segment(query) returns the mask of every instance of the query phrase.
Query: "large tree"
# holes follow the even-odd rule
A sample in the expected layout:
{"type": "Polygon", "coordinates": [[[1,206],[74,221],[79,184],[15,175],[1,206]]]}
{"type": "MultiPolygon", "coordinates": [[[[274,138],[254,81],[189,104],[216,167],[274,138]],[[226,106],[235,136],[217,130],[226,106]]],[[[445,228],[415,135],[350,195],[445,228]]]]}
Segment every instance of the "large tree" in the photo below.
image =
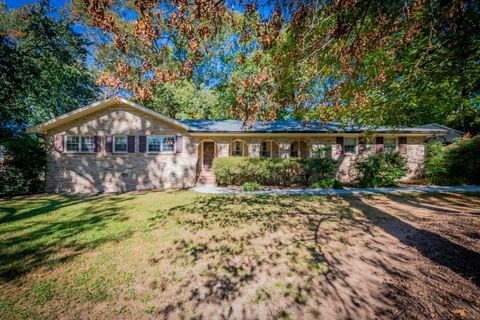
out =
{"type": "Polygon", "coordinates": [[[90,102],[96,98],[97,88],[93,74],[88,69],[86,64],[88,53],[86,39],[73,30],[71,20],[62,16],[55,18],[51,9],[46,2],[22,6],[14,10],[8,9],[4,2],[0,4],[0,118],[0,140],[6,139],[22,131],[26,126],[46,120],[90,102]]]}
{"type": "Polygon", "coordinates": [[[212,69],[227,71],[215,74],[223,83],[217,86],[231,107],[232,114],[241,118],[248,124],[259,119],[268,119],[291,113],[298,118],[375,125],[413,125],[428,122],[439,122],[470,131],[478,123],[479,69],[479,7],[476,1],[439,0],[425,1],[342,0],[338,1],[303,0],[245,1],[186,0],[112,1],[74,0],[73,12],[82,22],[98,31],[100,42],[114,58],[102,59],[100,83],[118,91],[127,90],[140,100],[147,101],[153,99],[157,88],[164,84],[184,80],[207,81],[202,75],[207,65],[212,69]]]}

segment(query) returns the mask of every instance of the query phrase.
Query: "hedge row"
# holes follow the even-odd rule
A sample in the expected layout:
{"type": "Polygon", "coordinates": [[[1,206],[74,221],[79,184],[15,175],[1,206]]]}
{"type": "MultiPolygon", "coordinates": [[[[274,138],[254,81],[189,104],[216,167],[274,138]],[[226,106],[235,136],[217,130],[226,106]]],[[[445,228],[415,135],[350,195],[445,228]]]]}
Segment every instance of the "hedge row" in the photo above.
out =
{"type": "Polygon", "coordinates": [[[213,164],[215,176],[219,185],[241,185],[247,182],[255,182],[261,185],[274,185],[289,186],[293,184],[307,185],[323,179],[331,178],[334,176],[335,164],[333,160],[328,158],[313,158],[301,159],[295,158],[275,159],[237,157],[223,157],[215,159],[213,164]]]}
{"type": "Polygon", "coordinates": [[[448,146],[444,146],[440,143],[436,143],[428,145],[424,168],[426,178],[432,183],[452,185],[459,184],[480,184],[480,135],[470,138],[466,137],[448,146]]]}

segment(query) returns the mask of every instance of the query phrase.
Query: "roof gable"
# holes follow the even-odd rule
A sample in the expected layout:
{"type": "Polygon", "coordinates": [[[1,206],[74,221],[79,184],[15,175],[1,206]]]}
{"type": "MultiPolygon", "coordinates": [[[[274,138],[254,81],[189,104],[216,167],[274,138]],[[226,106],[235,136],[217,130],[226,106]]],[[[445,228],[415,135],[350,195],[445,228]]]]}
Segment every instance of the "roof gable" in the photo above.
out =
{"type": "Polygon", "coordinates": [[[170,118],[150,109],[120,97],[115,97],[98,101],[86,106],[74,110],[42,123],[31,127],[26,130],[29,132],[45,133],[49,130],[68,123],[104,109],[117,104],[122,105],[126,105],[151,116],[157,119],[162,120],[174,126],[187,130],[189,129],[188,125],[176,120],[170,118]]]}

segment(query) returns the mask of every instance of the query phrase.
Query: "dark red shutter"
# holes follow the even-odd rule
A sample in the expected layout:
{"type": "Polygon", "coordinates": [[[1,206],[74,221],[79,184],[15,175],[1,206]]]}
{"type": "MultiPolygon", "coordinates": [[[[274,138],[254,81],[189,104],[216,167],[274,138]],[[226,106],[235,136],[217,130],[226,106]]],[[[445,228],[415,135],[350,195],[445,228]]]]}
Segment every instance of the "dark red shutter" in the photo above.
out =
{"type": "Polygon", "coordinates": [[[384,138],[382,137],[376,137],[376,152],[383,152],[384,150],[384,138]]]}
{"type": "Polygon", "coordinates": [[[146,136],[139,136],[139,152],[144,153],[146,152],[146,136]]]}
{"type": "Polygon", "coordinates": [[[183,151],[183,136],[176,136],[176,153],[182,153],[183,151]]]}
{"type": "Polygon", "coordinates": [[[135,151],[135,136],[128,136],[128,143],[127,147],[128,153],[134,153],[135,151]]]}
{"type": "Polygon", "coordinates": [[[94,152],[99,153],[97,152],[101,152],[101,137],[99,136],[94,136],[94,152]]]}
{"type": "Polygon", "coordinates": [[[399,146],[399,150],[402,155],[406,155],[407,153],[407,137],[399,137],[398,140],[399,146]]]}
{"type": "Polygon", "coordinates": [[[56,134],[58,135],[55,135],[55,139],[54,146],[55,150],[59,152],[63,152],[64,150],[64,135],[60,134],[56,134]]]}
{"type": "Polygon", "coordinates": [[[113,137],[111,136],[106,136],[105,146],[106,152],[112,152],[113,150],[113,137]]]}
{"type": "Polygon", "coordinates": [[[344,138],[342,137],[336,137],[336,150],[337,154],[341,155],[342,153],[343,155],[343,148],[344,138]]]}
{"type": "Polygon", "coordinates": [[[365,151],[366,149],[366,141],[365,137],[359,137],[359,152],[365,151]]]}

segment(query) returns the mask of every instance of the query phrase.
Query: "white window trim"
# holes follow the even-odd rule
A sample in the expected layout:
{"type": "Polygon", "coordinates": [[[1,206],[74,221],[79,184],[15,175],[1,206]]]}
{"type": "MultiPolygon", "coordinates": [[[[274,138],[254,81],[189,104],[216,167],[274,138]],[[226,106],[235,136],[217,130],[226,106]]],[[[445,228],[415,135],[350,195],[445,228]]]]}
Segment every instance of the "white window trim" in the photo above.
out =
{"type": "Polygon", "coordinates": [[[260,149],[260,157],[273,159],[273,146],[275,143],[278,147],[279,150],[279,146],[278,143],[274,140],[268,139],[270,140],[264,140],[261,142],[260,149]],[[267,147],[269,144],[269,148],[267,148],[270,153],[270,155],[271,156],[267,157],[262,156],[262,146],[265,141],[267,143],[267,147]]]}
{"type": "Polygon", "coordinates": [[[128,153],[128,136],[124,135],[114,135],[112,139],[112,152],[115,153],[123,154],[128,153]],[[115,139],[119,137],[125,137],[126,139],[126,150],[124,151],[116,151],[115,145],[116,147],[115,140],[115,139]]]}
{"type": "Polygon", "coordinates": [[[395,147],[393,151],[394,152],[398,151],[398,137],[383,137],[383,152],[389,152],[385,150],[385,139],[394,139],[395,141],[395,147]]]}
{"type": "Polygon", "coordinates": [[[176,152],[176,136],[172,136],[168,135],[169,136],[155,135],[150,135],[146,137],[146,143],[147,153],[150,154],[175,154],[176,152]],[[150,151],[149,137],[150,138],[152,137],[156,137],[160,138],[160,151],[150,151]],[[174,142],[174,144],[173,151],[163,151],[163,139],[166,138],[173,138],[174,142]]]}
{"type": "Polygon", "coordinates": [[[358,152],[358,137],[349,137],[347,136],[348,137],[343,137],[343,148],[344,154],[349,155],[357,154],[358,152]],[[345,139],[351,139],[353,138],[355,141],[355,147],[354,152],[347,152],[345,146],[346,146],[345,141],[345,139]]]}
{"type": "Polygon", "coordinates": [[[290,144],[290,151],[289,156],[292,158],[296,158],[301,159],[301,144],[302,142],[306,144],[307,148],[307,156],[304,158],[311,158],[312,156],[312,146],[310,142],[306,139],[296,139],[291,143],[290,144]],[[292,147],[295,142],[297,142],[297,154],[296,156],[292,156],[292,147]]]}
{"type": "Polygon", "coordinates": [[[95,139],[93,135],[67,135],[67,133],[64,137],[64,148],[63,148],[65,153],[80,153],[91,154],[95,152],[95,139]],[[70,137],[79,137],[79,150],[77,151],[71,151],[67,150],[67,138],[70,137]],[[82,137],[91,137],[93,140],[93,146],[92,151],[82,151],[82,137]]]}
{"type": "Polygon", "coordinates": [[[248,157],[248,145],[244,140],[240,139],[236,139],[230,142],[229,153],[231,157],[248,157]],[[238,155],[233,156],[233,146],[235,142],[240,142],[242,147],[242,155],[238,156],[238,155]]]}

